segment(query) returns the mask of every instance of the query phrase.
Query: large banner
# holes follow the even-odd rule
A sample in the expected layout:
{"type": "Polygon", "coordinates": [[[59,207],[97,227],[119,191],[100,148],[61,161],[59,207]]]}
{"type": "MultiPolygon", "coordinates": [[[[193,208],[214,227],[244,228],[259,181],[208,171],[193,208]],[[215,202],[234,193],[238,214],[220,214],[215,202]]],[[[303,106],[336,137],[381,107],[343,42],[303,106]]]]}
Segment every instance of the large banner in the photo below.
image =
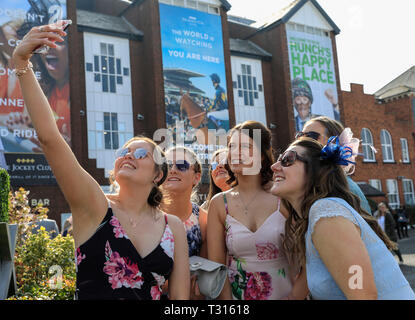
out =
{"type": "Polygon", "coordinates": [[[287,35],[289,54],[291,81],[292,97],[294,106],[295,124],[296,131],[301,131],[305,122],[312,118],[320,115],[324,115],[337,120],[340,120],[337,89],[331,38],[309,34],[309,33],[287,30],[287,35]]]}
{"type": "Polygon", "coordinates": [[[223,133],[229,130],[229,123],[228,100],[226,90],[226,81],[221,19],[219,15],[211,14],[191,9],[173,6],[160,3],[160,17],[165,96],[167,128],[178,134],[180,130],[186,133],[184,139],[186,143],[193,139],[186,137],[197,136],[199,146],[195,149],[200,155],[217,147],[213,140],[208,144],[208,130],[217,130],[223,133]]]}
{"type": "MultiPolygon", "coordinates": [[[[6,166],[11,178],[11,183],[16,186],[35,185],[44,185],[57,184],[54,176],[43,155],[36,132],[33,127],[23,100],[18,80],[14,73],[11,58],[13,50],[23,37],[32,27],[56,22],[61,19],[65,19],[67,14],[66,5],[66,0],[0,0],[0,153],[0,165],[6,166]]],[[[35,54],[31,60],[34,66],[34,71],[48,99],[56,119],[59,130],[66,141],[70,144],[71,130],[70,122],[69,77],[68,50],[66,41],[59,44],[60,48],[52,49],[43,54],[35,54]]]]}

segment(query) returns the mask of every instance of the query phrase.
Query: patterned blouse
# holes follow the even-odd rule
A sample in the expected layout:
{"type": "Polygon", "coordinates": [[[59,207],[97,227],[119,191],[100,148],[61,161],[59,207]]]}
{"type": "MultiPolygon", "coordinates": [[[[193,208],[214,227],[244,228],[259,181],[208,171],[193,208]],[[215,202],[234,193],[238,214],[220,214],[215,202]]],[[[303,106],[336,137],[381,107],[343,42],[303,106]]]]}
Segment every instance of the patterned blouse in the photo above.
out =
{"type": "Polygon", "coordinates": [[[128,237],[117,218],[113,214],[112,209],[108,208],[107,214],[93,236],[78,248],[76,250],[77,282],[76,299],[83,300],[93,299],[108,300],[160,300],[162,287],[171,274],[173,268],[174,248],[174,238],[165,214],[165,229],[161,240],[157,247],[145,257],[141,257],[128,237]]]}
{"type": "Polygon", "coordinates": [[[184,223],[185,228],[187,233],[187,238],[189,250],[189,257],[196,255],[200,255],[200,252],[202,244],[202,237],[200,225],[199,220],[199,206],[193,203],[192,204],[192,212],[190,216],[184,223]]]}

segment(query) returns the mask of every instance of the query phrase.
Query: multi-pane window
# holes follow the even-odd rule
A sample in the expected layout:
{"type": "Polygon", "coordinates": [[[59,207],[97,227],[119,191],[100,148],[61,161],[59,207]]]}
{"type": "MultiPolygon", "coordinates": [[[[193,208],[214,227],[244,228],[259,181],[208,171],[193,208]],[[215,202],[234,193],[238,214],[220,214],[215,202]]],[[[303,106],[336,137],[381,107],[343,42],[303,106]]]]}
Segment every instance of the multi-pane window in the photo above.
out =
{"type": "Polygon", "coordinates": [[[407,139],[403,138],[400,139],[401,144],[402,154],[402,162],[405,163],[409,163],[410,161],[409,155],[408,144],[407,139]]]}
{"type": "Polygon", "coordinates": [[[121,59],[115,56],[114,48],[113,44],[101,42],[100,45],[100,55],[94,55],[94,63],[86,63],[86,72],[94,72],[94,82],[101,82],[102,86],[102,91],[105,92],[116,93],[117,91],[116,85],[123,85],[123,77],[129,77],[130,69],[125,67],[122,67],[122,63],[121,59]]]}
{"type": "Polygon", "coordinates": [[[373,187],[380,191],[382,191],[382,187],[381,180],[377,179],[369,179],[369,184],[373,187]]]}
{"type": "Polygon", "coordinates": [[[383,129],[381,131],[381,137],[380,135],[381,140],[382,150],[383,162],[394,162],[393,148],[392,143],[392,139],[390,134],[387,130],[383,129]]]}
{"type": "Polygon", "coordinates": [[[259,99],[259,94],[263,89],[261,84],[257,84],[257,78],[252,75],[252,69],[251,65],[245,64],[241,64],[242,74],[237,74],[237,82],[234,82],[234,88],[238,89],[238,96],[244,99],[244,105],[249,106],[255,106],[255,99],[259,99]]]}
{"type": "Polygon", "coordinates": [[[370,130],[366,128],[363,128],[361,132],[362,146],[363,154],[364,158],[363,161],[368,162],[374,162],[375,160],[375,156],[373,144],[373,138],[370,130]]]}
{"type": "Polygon", "coordinates": [[[132,135],[126,132],[126,123],[118,121],[118,113],[103,112],[103,121],[96,121],[95,126],[97,131],[88,131],[88,137],[89,149],[96,150],[103,150],[105,149],[110,150],[117,149],[125,143],[132,135]]]}
{"type": "Polygon", "coordinates": [[[403,184],[403,190],[405,202],[406,205],[415,205],[415,196],[414,189],[413,180],[409,179],[404,179],[402,180],[403,184]]]}
{"type": "Polygon", "coordinates": [[[397,181],[393,179],[387,179],[386,182],[387,190],[387,194],[389,205],[392,209],[394,209],[398,208],[400,203],[399,200],[399,194],[397,181]]]}

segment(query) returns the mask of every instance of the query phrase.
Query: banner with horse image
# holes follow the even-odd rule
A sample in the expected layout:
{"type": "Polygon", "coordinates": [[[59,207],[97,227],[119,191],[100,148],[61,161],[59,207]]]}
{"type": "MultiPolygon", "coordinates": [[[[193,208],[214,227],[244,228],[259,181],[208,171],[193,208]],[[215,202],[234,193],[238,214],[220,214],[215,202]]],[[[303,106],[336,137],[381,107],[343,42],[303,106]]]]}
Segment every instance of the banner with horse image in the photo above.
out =
{"type": "Polygon", "coordinates": [[[218,130],[223,136],[229,129],[229,123],[228,100],[226,90],[226,80],[221,19],[219,15],[199,11],[160,3],[160,19],[166,114],[166,121],[167,129],[171,129],[175,135],[178,131],[178,123],[182,123],[186,136],[184,140],[188,145],[196,141],[188,141],[186,137],[194,136],[200,147],[194,149],[201,155],[213,152],[216,147],[215,137],[208,138],[208,130],[218,130]],[[201,150],[200,145],[205,145],[205,150],[201,150]]]}
{"type": "MultiPolygon", "coordinates": [[[[11,178],[11,184],[17,186],[44,185],[56,185],[56,180],[42,152],[36,132],[33,127],[24,102],[17,77],[12,71],[13,67],[11,57],[14,49],[19,43],[25,34],[33,27],[57,22],[67,16],[66,0],[0,0],[0,166],[5,167],[11,178]]],[[[66,142],[71,143],[68,47],[66,41],[59,44],[59,48],[54,48],[43,54],[36,54],[32,57],[33,69],[50,104],[56,120],[57,125],[66,142]]]]}

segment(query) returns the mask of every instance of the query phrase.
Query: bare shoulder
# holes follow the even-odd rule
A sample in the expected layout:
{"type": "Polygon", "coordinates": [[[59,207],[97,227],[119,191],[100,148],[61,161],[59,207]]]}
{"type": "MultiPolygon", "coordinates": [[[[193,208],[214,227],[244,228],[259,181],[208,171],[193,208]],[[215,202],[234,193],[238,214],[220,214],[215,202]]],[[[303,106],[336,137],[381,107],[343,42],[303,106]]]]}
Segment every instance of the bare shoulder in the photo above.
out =
{"type": "Polygon", "coordinates": [[[177,216],[165,213],[164,214],[166,215],[168,224],[172,230],[173,234],[176,235],[177,233],[181,233],[185,231],[184,225],[183,223],[177,216]]]}

